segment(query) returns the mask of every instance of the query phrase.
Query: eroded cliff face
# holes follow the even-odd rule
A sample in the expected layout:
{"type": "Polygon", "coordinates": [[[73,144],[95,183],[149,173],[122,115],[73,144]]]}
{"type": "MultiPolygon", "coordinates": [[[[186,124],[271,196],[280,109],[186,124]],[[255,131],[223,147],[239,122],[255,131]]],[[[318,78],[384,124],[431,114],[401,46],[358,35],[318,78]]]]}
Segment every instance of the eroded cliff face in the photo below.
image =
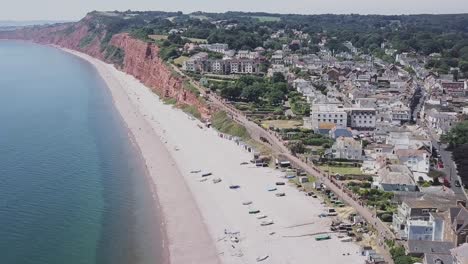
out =
{"type": "Polygon", "coordinates": [[[208,106],[202,102],[198,96],[192,92],[184,88],[184,79],[173,72],[170,65],[167,65],[164,61],[159,58],[159,49],[156,45],[133,38],[127,34],[124,33],[112,35],[109,41],[105,28],[96,30],[96,28],[90,29],[89,21],[92,17],[86,17],[81,21],[74,24],[66,24],[54,26],[41,27],[37,27],[7,32],[0,32],[0,39],[14,39],[32,41],[42,44],[50,44],[82,52],[107,62],[112,63],[125,72],[133,76],[149,87],[162,98],[174,98],[180,106],[187,105],[196,107],[196,108],[203,118],[209,118],[211,113],[208,106]],[[113,56],[116,50],[123,51],[122,58],[117,64],[113,56]]]}
{"type": "Polygon", "coordinates": [[[185,89],[183,82],[183,77],[179,77],[171,71],[171,66],[167,64],[159,58],[159,48],[151,43],[147,43],[143,41],[134,39],[127,34],[117,34],[112,37],[110,44],[123,50],[125,54],[122,70],[140,80],[142,83],[151,88],[163,98],[175,98],[178,104],[185,104],[195,106],[205,119],[211,114],[206,105],[201,102],[197,95],[185,89]]]}

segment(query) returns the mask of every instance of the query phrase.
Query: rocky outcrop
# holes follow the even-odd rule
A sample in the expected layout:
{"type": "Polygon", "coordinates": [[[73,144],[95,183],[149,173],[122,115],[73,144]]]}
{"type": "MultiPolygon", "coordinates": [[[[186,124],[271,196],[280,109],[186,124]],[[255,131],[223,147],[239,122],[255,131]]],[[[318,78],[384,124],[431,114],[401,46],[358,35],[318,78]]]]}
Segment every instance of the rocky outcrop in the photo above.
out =
{"type": "Polygon", "coordinates": [[[164,98],[172,98],[176,99],[178,105],[188,105],[196,107],[204,119],[210,117],[210,111],[207,105],[202,102],[198,96],[184,87],[184,78],[174,72],[172,68],[159,58],[159,49],[156,45],[133,38],[127,34],[123,33],[113,35],[110,40],[106,40],[106,28],[99,29],[93,28],[91,31],[89,21],[93,19],[90,15],[77,23],[51,26],[29,28],[15,31],[5,32],[0,32],[0,39],[15,39],[32,41],[42,44],[51,44],[70,49],[82,52],[94,57],[110,63],[114,63],[109,54],[109,46],[114,50],[119,49],[123,51],[123,61],[115,66],[123,71],[133,76],[152,89],[159,95],[164,98]]]}

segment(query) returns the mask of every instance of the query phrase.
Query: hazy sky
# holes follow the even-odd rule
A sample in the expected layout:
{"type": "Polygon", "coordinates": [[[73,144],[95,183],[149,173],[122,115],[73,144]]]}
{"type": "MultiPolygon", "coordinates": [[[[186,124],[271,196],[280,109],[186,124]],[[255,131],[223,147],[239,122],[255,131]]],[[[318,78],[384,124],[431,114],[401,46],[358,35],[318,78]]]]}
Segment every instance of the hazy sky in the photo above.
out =
{"type": "Polygon", "coordinates": [[[45,0],[0,0],[0,20],[25,20],[48,19],[54,20],[71,19],[80,19],[88,12],[94,10],[154,10],[190,12],[195,11],[210,11],[214,12],[233,11],[260,11],[280,13],[293,13],[310,14],[333,13],[386,14],[443,13],[468,13],[468,0],[164,0],[45,0]]]}

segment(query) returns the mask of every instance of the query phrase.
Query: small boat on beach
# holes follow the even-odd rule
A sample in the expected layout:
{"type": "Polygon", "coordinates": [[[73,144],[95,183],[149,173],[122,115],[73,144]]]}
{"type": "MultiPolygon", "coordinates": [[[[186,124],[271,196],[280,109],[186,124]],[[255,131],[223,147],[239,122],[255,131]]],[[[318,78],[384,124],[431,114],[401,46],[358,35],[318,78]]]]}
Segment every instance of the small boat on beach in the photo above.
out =
{"type": "Polygon", "coordinates": [[[217,179],[213,179],[213,183],[216,184],[221,182],[223,180],[219,178],[215,178],[217,179]]]}
{"type": "Polygon", "coordinates": [[[246,201],[241,204],[245,205],[249,205],[252,204],[252,201],[246,201]]]}
{"type": "Polygon", "coordinates": [[[267,221],[263,221],[259,224],[262,226],[266,226],[274,224],[274,221],[272,220],[265,220],[267,221]]]}
{"type": "Polygon", "coordinates": [[[265,215],[260,215],[256,217],[258,218],[256,219],[263,219],[268,217],[265,215]]]}
{"type": "Polygon", "coordinates": [[[269,256],[267,255],[263,255],[265,256],[260,256],[256,258],[256,261],[259,262],[263,261],[267,259],[268,259],[269,256]]]}
{"type": "Polygon", "coordinates": [[[207,178],[203,178],[199,179],[200,182],[204,182],[208,180],[207,178]]]}
{"type": "Polygon", "coordinates": [[[297,176],[291,175],[287,176],[284,178],[289,179],[293,179],[297,176]]]}
{"type": "Polygon", "coordinates": [[[285,193],[276,193],[275,196],[280,197],[286,196],[285,195],[285,193]]]}
{"type": "Polygon", "coordinates": [[[210,172],[206,173],[204,173],[200,176],[204,177],[207,177],[212,175],[212,173],[210,172]]]}
{"type": "Polygon", "coordinates": [[[238,185],[230,185],[229,188],[232,189],[238,189],[241,187],[238,185]]]}
{"type": "Polygon", "coordinates": [[[193,174],[199,173],[202,171],[200,170],[193,170],[189,172],[193,174]]]}
{"type": "Polygon", "coordinates": [[[275,191],[278,189],[275,187],[271,188],[269,188],[268,191],[271,192],[275,191]]]}
{"type": "Polygon", "coordinates": [[[253,209],[249,211],[249,214],[256,214],[260,213],[260,210],[256,209],[253,209]]]}
{"type": "Polygon", "coordinates": [[[276,182],[277,187],[278,186],[282,186],[285,185],[285,182],[276,182]]]}
{"type": "Polygon", "coordinates": [[[316,242],[317,241],[321,241],[330,239],[332,238],[328,235],[324,234],[325,235],[320,235],[315,237],[316,242]]]}

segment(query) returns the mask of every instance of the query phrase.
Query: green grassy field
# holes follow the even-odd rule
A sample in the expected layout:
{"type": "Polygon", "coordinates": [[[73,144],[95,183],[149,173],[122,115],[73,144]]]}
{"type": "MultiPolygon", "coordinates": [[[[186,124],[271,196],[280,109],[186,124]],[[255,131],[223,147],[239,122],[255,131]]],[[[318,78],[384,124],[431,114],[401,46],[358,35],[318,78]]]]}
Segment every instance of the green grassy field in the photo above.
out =
{"type": "Polygon", "coordinates": [[[185,56],[181,56],[175,59],[174,60],[174,64],[178,65],[182,65],[183,63],[189,59],[189,57],[185,56]]]}
{"type": "Polygon", "coordinates": [[[188,38],[184,37],[184,38],[189,40],[194,43],[198,43],[205,44],[209,42],[205,39],[193,38],[188,38]]]}
{"type": "Polygon", "coordinates": [[[347,167],[329,166],[325,165],[323,166],[319,166],[319,167],[322,171],[327,172],[329,168],[330,172],[330,174],[338,174],[336,173],[343,175],[357,174],[357,175],[361,174],[361,171],[359,167],[347,167]]]}
{"type": "Polygon", "coordinates": [[[169,37],[166,35],[150,35],[148,36],[150,39],[157,40],[165,40],[169,37]]]}
{"type": "Polygon", "coordinates": [[[281,129],[296,128],[301,127],[302,125],[302,121],[296,120],[267,120],[263,122],[262,123],[262,127],[267,128],[272,127],[281,129]]]}

